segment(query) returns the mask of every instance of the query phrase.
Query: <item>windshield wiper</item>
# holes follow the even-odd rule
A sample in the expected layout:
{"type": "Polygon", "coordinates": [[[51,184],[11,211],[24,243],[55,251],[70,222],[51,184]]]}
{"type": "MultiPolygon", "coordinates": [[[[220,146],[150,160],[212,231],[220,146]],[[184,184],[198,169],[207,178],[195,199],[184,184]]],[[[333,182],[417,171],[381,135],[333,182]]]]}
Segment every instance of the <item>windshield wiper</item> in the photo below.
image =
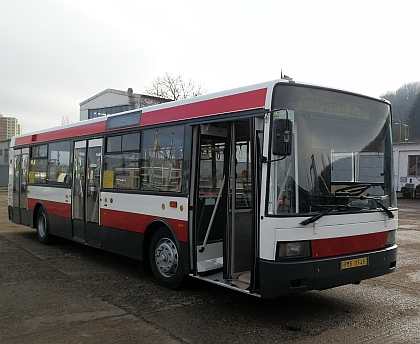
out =
{"type": "Polygon", "coordinates": [[[340,205],[335,205],[326,211],[315,215],[307,219],[302,221],[300,224],[303,225],[307,225],[316,221],[326,215],[336,210],[343,209],[350,209],[361,210],[364,208],[356,206],[340,205]]]}
{"type": "Polygon", "coordinates": [[[337,207],[333,207],[322,213],[317,214],[307,219],[302,221],[300,224],[303,225],[307,225],[316,221],[322,217],[328,214],[334,210],[338,208],[337,207]]]}
{"type": "Polygon", "coordinates": [[[373,200],[379,205],[381,209],[383,209],[388,216],[390,218],[394,218],[394,214],[383,204],[376,198],[372,197],[362,196],[360,196],[360,199],[363,200],[373,200]]]}
{"type": "MultiPolygon", "coordinates": [[[[343,209],[350,209],[361,210],[365,209],[363,207],[347,205],[337,205],[333,206],[329,209],[321,213],[315,215],[307,219],[302,221],[300,224],[305,226],[314,222],[326,215],[336,210],[343,209]]],[[[394,214],[384,205],[377,199],[373,197],[361,196],[360,195],[360,200],[374,200],[380,207],[382,209],[385,211],[389,218],[394,218],[394,214]]]]}

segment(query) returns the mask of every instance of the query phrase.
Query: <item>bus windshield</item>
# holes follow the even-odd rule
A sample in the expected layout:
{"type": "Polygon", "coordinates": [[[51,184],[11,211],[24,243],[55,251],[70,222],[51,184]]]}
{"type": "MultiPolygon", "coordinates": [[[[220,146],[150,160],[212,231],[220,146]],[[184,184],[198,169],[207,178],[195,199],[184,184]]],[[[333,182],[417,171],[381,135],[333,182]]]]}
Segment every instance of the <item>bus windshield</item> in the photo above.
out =
{"type": "Polygon", "coordinates": [[[350,212],[375,211],[381,209],[380,203],[387,207],[396,207],[395,191],[393,186],[392,167],[391,112],[389,104],[378,100],[346,93],[289,84],[275,86],[273,100],[273,118],[288,118],[293,122],[292,141],[292,154],[281,160],[276,155],[269,158],[274,161],[269,164],[268,206],[267,211],[269,215],[281,215],[309,213],[321,213],[329,210],[350,212]]]}

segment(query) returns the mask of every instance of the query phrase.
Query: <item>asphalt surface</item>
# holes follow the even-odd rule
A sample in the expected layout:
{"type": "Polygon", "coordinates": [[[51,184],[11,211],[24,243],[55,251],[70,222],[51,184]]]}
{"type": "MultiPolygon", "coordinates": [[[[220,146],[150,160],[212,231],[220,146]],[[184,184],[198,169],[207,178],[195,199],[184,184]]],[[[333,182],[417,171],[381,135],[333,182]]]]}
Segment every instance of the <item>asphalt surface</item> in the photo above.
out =
{"type": "Polygon", "coordinates": [[[270,300],[264,300],[193,279],[183,290],[174,291],[161,288],[147,269],[140,268],[136,261],[64,240],[50,246],[38,244],[35,230],[11,223],[7,218],[7,190],[0,190],[0,343],[232,343],[420,343],[420,200],[399,200],[400,212],[398,237],[399,253],[396,273],[353,285],[322,291],[316,291],[270,300]]]}

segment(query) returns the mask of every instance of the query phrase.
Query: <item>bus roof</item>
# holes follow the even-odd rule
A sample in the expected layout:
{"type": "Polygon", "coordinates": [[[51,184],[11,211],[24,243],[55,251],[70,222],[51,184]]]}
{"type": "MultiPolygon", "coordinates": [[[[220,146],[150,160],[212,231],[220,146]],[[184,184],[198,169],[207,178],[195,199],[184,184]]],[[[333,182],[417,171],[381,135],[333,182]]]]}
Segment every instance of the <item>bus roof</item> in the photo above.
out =
{"type": "Polygon", "coordinates": [[[132,110],[125,112],[79,122],[38,131],[13,137],[11,141],[11,147],[16,146],[39,142],[40,143],[52,140],[97,134],[106,132],[108,119],[132,113],[141,113],[140,122],[132,127],[138,126],[142,127],[157,124],[204,117],[212,115],[265,107],[267,99],[267,90],[272,89],[279,80],[249,86],[201,96],[170,102],[132,110]]]}
{"type": "MultiPolygon", "coordinates": [[[[141,127],[185,120],[202,118],[215,115],[261,108],[270,108],[270,104],[272,91],[275,85],[279,83],[295,83],[289,80],[280,79],[224,91],[176,101],[159,104],[93,119],[86,120],[71,124],[46,129],[13,137],[11,141],[11,147],[36,143],[47,142],[53,140],[78,137],[103,133],[119,128],[137,127],[141,127]],[[138,123],[133,123],[123,126],[124,122],[134,120],[129,118],[131,114],[137,114],[138,118],[138,123]],[[108,126],[107,122],[114,122],[113,126],[108,126]]],[[[315,85],[296,83],[298,85],[323,87],[315,85]]]]}

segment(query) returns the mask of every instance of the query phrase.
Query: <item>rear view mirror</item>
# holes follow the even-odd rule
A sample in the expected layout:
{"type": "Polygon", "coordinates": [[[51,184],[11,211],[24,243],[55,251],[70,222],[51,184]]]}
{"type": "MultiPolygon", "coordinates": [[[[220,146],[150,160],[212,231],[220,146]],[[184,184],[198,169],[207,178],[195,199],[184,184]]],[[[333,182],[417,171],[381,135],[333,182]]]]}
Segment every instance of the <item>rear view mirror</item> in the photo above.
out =
{"type": "Polygon", "coordinates": [[[286,119],[282,118],[274,118],[273,131],[272,154],[279,156],[287,156],[291,155],[292,145],[291,135],[292,131],[292,121],[286,117],[286,119]]]}

